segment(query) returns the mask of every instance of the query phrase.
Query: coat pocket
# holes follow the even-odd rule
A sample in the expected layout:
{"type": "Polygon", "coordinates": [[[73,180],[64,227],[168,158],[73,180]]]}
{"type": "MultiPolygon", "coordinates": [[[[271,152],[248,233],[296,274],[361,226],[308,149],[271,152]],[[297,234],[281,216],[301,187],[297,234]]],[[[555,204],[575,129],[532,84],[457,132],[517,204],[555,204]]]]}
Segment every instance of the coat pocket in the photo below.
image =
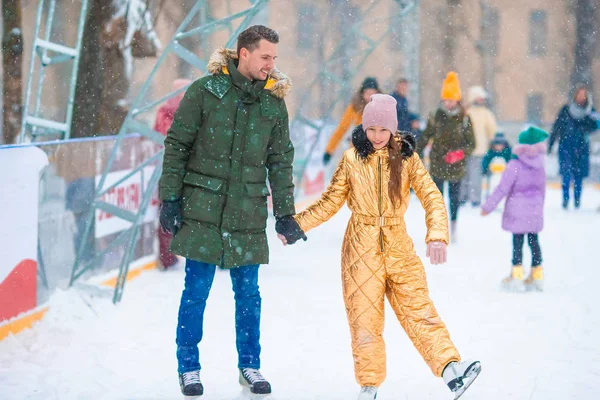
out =
{"type": "Polygon", "coordinates": [[[262,230],[266,229],[268,213],[267,206],[267,197],[271,195],[265,183],[245,183],[245,195],[242,202],[241,214],[244,230],[262,230]]]}
{"type": "Polygon", "coordinates": [[[183,201],[183,219],[190,219],[216,225],[220,224],[225,202],[225,184],[224,180],[195,173],[189,172],[184,176],[183,201]]]}

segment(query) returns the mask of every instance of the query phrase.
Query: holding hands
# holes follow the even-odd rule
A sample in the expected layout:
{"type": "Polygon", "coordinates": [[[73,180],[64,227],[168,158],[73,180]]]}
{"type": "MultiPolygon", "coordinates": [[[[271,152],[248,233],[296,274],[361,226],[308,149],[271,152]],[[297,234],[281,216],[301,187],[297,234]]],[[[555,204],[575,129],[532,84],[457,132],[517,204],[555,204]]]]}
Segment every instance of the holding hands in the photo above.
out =
{"type": "Polygon", "coordinates": [[[278,238],[281,240],[284,245],[292,245],[297,241],[301,239],[305,241],[308,239],[292,215],[277,218],[275,229],[278,234],[278,238]]]}

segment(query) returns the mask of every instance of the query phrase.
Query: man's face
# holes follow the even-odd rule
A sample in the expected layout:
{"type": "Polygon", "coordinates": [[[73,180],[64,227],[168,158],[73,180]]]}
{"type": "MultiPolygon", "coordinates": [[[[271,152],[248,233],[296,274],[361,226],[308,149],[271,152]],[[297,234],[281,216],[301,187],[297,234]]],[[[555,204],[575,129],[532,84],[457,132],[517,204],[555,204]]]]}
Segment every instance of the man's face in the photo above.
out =
{"type": "Polygon", "coordinates": [[[277,45],[266,40],[262,39],[258,42],[258,47],[251,52],[245,48],[242,48],[240,52],[240,68],[247,72],[251,80],[266,80],[270,73],[275,68],[275,60],[277,57],[277,45]]]}
{"type": "Polygon", "coordinates": [[[406,96],[408,92],[408,83],[406,82],[402,82],[397,84],[397,91],[401,96],[406,97],[406,96]]]}

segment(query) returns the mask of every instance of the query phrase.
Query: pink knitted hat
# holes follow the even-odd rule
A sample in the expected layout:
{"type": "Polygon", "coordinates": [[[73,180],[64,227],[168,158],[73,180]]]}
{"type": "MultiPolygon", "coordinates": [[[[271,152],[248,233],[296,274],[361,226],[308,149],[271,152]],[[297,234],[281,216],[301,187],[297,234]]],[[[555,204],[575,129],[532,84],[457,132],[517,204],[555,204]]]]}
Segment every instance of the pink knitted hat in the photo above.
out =
{"type": "Polygon", "coordinates": [[[397,102],[392,96],[385,94],[373,94],[370,98],[370,102],[365,106],[362,117],[362,125],[365,132],[369,127],[376,126],[380,126],[385,128],[394,133],[398,130],[397,109],[397,102]]]}

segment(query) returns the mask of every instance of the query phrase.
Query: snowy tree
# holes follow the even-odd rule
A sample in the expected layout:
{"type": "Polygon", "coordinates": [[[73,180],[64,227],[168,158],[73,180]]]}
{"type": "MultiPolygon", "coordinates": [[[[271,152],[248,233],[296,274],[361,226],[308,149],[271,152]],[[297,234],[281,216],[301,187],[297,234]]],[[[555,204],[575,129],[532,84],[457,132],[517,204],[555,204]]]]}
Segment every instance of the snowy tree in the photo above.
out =
{"type": "Polygon", "coordinates": [[[14,143],[20,131],[22,115],[22,68],[23,40],[21,26],[21,7],[20,0],[2,0],[3,31],[2,41],[3,63],[3,118],[2,143],[7,144],[14,143]]]}
{"type": "Polygon", "coordinates": [[[133,59],[155,56],[161,45],[154,30],[151,2],[140,0],[114,0],[110,2],[103,0],[92,0],[85,27],[75,100],[72,130],[72,137],[87,137],[105,134],[113,134],[118,132],[128,112],[128,95],[133,68],[133,59]]]}

